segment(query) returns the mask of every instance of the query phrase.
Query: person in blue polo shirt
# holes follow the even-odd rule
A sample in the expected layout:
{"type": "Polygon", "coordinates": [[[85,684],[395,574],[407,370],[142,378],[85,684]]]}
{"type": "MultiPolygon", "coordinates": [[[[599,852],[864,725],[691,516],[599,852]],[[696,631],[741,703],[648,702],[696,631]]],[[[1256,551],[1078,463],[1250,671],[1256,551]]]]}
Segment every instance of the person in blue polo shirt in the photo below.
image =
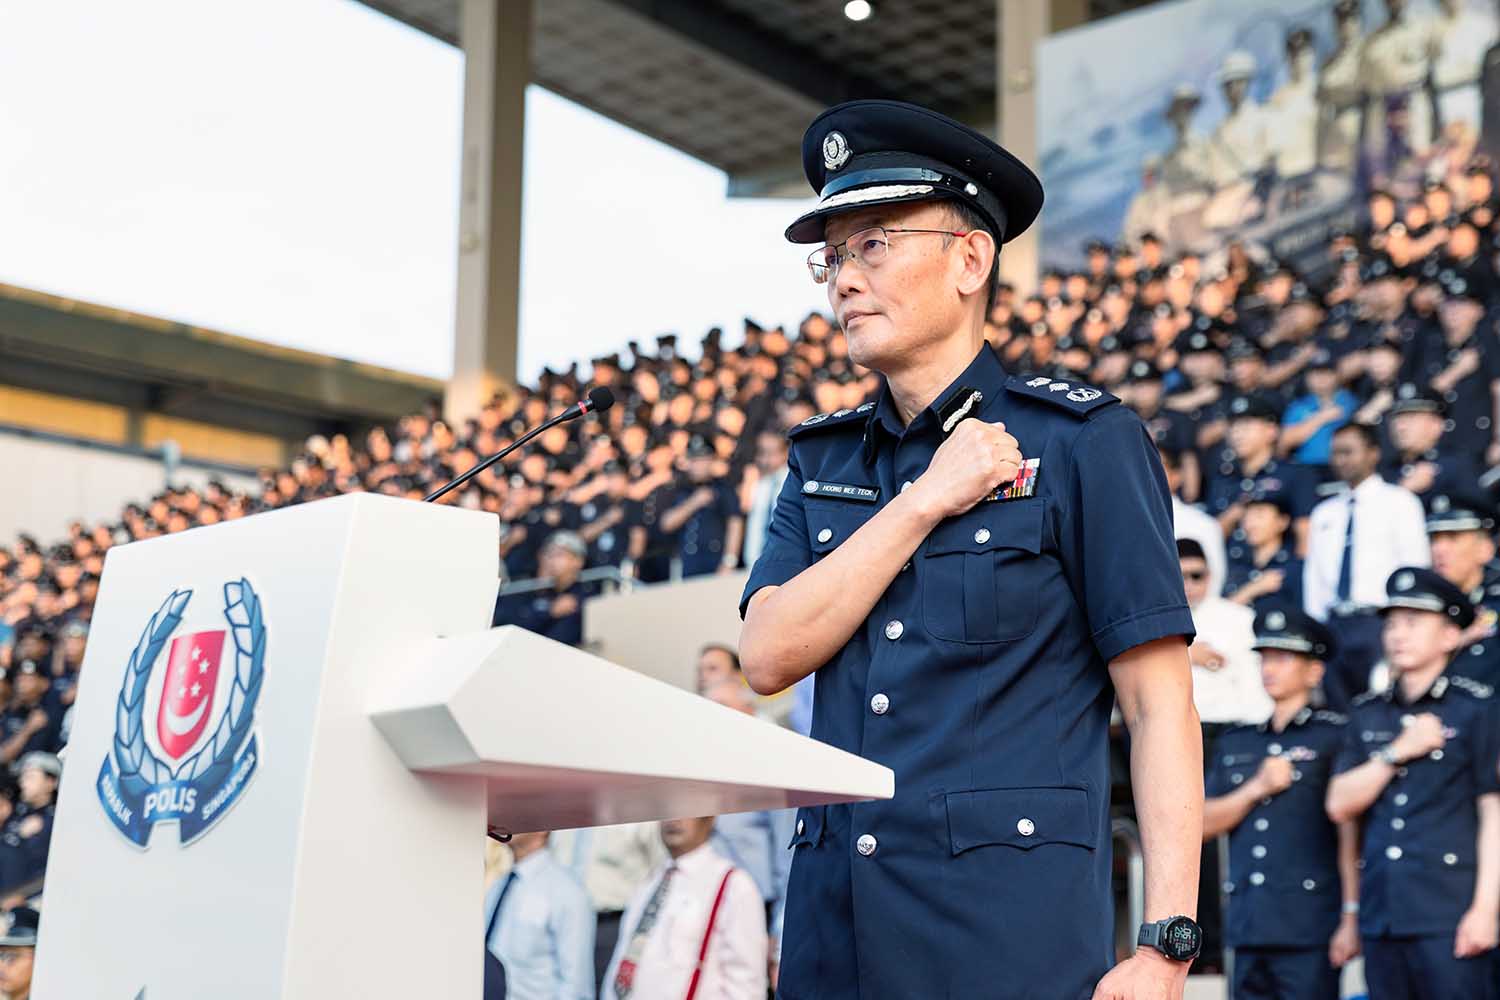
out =
{"type": "Polygon", "coordinates": [[[1497,985],[1495,955],[1500,917],[1500,729],[1493,689],[1449,667],[1475,614],[1463,592],[1430,569],[1400,568],[1388,579],[1383,641],[1392,677],[1389,684],[1356,697],[1328,793],[1327,812],[1336,823],[1359,819],[1363,829],[1360,926],[1371,1000],[1494,1000],[1497,985]]]}
{"type": "Polygon", "coordinates": [[[1001,245],[1025,230],[1041,208],[1042,187],[1028,168],[980,133],[923,108],[889,101],[855,101],[819,115],[804,138],[804,166],[821,201],[787,230],[792,242],[820,243],[808,261],[847,336],[850,359],[886,377],[877,400],[814,416],[791,430],[789,472],[742,600],[741,667],[752,688],[769,695],[814,674],[812,737],[894,769],[894,799],[803,808],[796,819],[779,978],[781,1000],[871,1000],[896,997],[1049,1000],[1179,998],[1202,935],[1194,920],[1201,832],[1202,755],[1186,645],[1194,631],[1177,564],[1168,489],[1152,438],[1138,416],[1098,388],[1067,378],[1008,373],[983,337],[1001,245]],[[1145,846],[1146,919],[1135,954],[1114,965],[1107,728],[1116,701],[1130,731],[1138,817],[1145,846]]]}
{"type": "Polygon", "coordinates": [[[1210,752],[1204,815],[1205,840],[1228,833],[1230,841],[1226,943],[1235,949],[1233,1000],[1337,1000],[1340,968],[1358,953],[1358,830],[1355,822],[1331,823],[1323,805],[1333,762],[1343,744],[1346,717],[1313,704],[1334,639],[1326,627],[1294,608],[1273,608],[1256,616],[1255,648],[1261,655],[1263,685],[1275,704],[1271,718],[1262,724],[1238,726],[1223,733],[1210,752]]]}

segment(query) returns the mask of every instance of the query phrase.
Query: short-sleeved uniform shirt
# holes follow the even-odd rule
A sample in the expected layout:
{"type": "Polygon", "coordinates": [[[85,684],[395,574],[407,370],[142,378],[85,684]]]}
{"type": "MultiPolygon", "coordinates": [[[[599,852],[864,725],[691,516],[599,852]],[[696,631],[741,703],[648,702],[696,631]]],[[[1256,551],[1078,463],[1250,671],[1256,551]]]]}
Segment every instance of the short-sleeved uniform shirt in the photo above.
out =
{"type": "Polygon", "coordinates": [[[692,514],[677,532],[678,552],[682,562],[684,576],[688,577],[713,573],[721,566],[725,555],[724,549],[730,521],[742,515],[739,501],[732,487],[726,482],[717,480],[706,484],[682,483],[672,500],[673,506],[689,499],[696,490],[707,487],[714,495],[712,502],[692,514]]]}
{"type": "Polygon", "coordinates": [[[1271,459],[1259,470],[1251,475],[1240,462],[1231,458],[1213,468],[1205,497],[1205,504],[1210,514],[1218,516],[1236,503],[1243,502],[1257,492],[1287,493],[1291,500],[1293,518],[1306,519],[1318,501],[1316,476],[1306,468],[1283,460],[1271,459]]]}
{"type": "Polygon", "coordinates": [[[1491,688],[1449,668],[1422,697],[1406,702],[1395,683],[1385,692],[1369,692],[1355,699],[1334,773],[1358,767],[1400,734],[1403,716],[1434,713],[1443,721],[1446,746],[1399,768],[1380,796],[1363,816],[1360,931],[1363,937],[1411,937],[1452,934],[1473,897],[1477,864],[1478,796],[1500,791],[1497,763],[1500,758],[1500,723],[1491,688]]]}
{"type": "Polygon", "coordinates": [[[1480,627],[1476,640],[1460,652],[1455,659],[1454,670],[1493,688],[1500,684],[1500,573],[1487,572],[1482,583],[1468,595],[1475,607],[1476,622],[1480,627]]]}
{"type": "Polygon", "coordinates": [[[1229,597],[1248,584],[1260,579],[1263,574],[1274,571],[1282,573],[1283,577],[1280,589],[1257,598],[1251,604],[1258,613],[1277,605],[1301,608],[1303,561],[1297,558],[1290,545],[1282,545],[1263,566],[1256,563],[1254,549],[1246,542],[1237,537],[1233,539],[1227,549],[1226,574],[1223,589],[1225,596],[1229,597]]]}
{"type": "Polygon", "coordinates": [[[988,499],[934,527],[845,646],[815,673],[812,737],[893,768],[893,800],[803,808],[798,814],[781,958],[780,995],[786,1000],[898,997],[1087,997],[1113,962],[1107,728],[1114,698],[1107,663],[1140,643],[1194,633],[1176,558],[1169,494],[1154,445],[1139,418],[1101,390],[1040,376],[1008,376],[987,346],[954,383],[904,428],[888,393],[855,410],[816,417],[793,431],[788,474],[740,610],[762,587],[785,584],[844,543],[927,468],[957,413],[1006,424],[1028,462],[1009,498],[988,499]]]}
{"type": "Polygon", "coordinates": [[[1293,764],[1293,784],[1280,794],[1261,799],[1230,834],[1230,866],[1222,888],[1228,897],[1228,916],[1225,928],[1226,943],[1233,947],[1278,948],[1324,948],[1340,921],[1342,896],[1337,860],[1337,829],[1325,812],[1325,795],[1334,762],[1342,746],[1347,718],[1335,712],[1304,708],[1278,733],[1269,722],[1227,729],[1216,741],[1207,764],[1206,794],[1210,799],[1228,795],[1253,778],[1266,758],[1281,755],[1293,764]]]}

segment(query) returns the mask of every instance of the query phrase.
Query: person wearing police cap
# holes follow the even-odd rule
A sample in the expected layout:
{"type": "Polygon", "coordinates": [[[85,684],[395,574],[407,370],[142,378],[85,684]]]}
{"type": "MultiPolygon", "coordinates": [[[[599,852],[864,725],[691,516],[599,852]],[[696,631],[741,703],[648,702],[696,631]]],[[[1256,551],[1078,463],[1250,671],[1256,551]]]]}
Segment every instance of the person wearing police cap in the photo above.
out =
{"type": "Polygon", "coordinates": [[[1496,423],[1496,401],[1500,394],[1500,349],[1495,348],[1493,328],[1479,326],[1487,308],[1476,288],[1471,288],[1464,279],[1454,277],[1442,285],[1446,294],[1437,310],[1442,335],[1417,337],[1407,345],[1401,378],[1426,386],[1443,400],[1448,423],[1444,441],[1456,452],[1485,456],[1488,465],[1500,464],[1500,427],[1496,423]]]}
{"type": "Polygon", "coordinates": [[[0,936],[0,992],[10,1000],[30,1000],[36,947],[39,933],[40,913],[30,906],[19,906],[0,914],[0,920],[4,929],[0,936]]]}
{"type": "Polygon", "coordinates": [[[1492,686],[1500,682],[1500,638],[1496,635],[1500,621],[1500,576],[1491,565],[1496,553],[1493,535],[1496,523],[1496,513],[1493,505],[1481,496],[1437,494],[1427,504],[1426,527],[1432,554],[1432,568],[1466,594],[1475,608],[1475,621],[1464,633],[1465,647],[1456,661],[1464,673],[1492,686]]]}
{"type": "Polygon", "coordinates": [[[662,532],[676,540],[684,577],[730,572],[736,565],[744,530],[744,518],[738,497],[728,482],[715,475],[716,454],[706,435],[699,433],[690,437],[686,459],[687,466],[684,480],[675,493],[672,503],[661,517],[662,532]]]}
{"type": "Polygon", "coordinates": [[[1233,1000],[1333,1000],[1339,996],[1339,969],[1358,953],[1358,827],[1354,822],[1331,823],[1323,803],[1333,764],[1344,740],[1346,716],[1317,707],[1319,685],[1335,640],[1325,626],[1290,606],[1273,606],[1255,616],[1255,650],[1260,654],[1262,682],[1274,705],[1271,717],[1262,723],[1234,727],[1222,733],[1209,752],[1204,819],[1205,840],[1228,834],[1230,867],[1222,889],[1227,896],[1226,944],[1234,948],[1233,1000]]]}
{"type": "Polygon", "coordinates": [[[1293,512],[1291,497],[1282,489],[1259,488],[1247,497],[1240,529],[1227,545],[1227,570],[1223,595],[1230,601],[1262,611],[1277,604],[1301,607],[1303,563],[1297,556],[1292,532],[1293,512]]]}
{"type": "Polygon", "coordinates": [[[1387,413],[1391,447],[1384,451],[1379,470],[1382,478],[1411,492],[1424,501],[1436,493],[1453,491],[1474,492],[1479,478],[1479,469],[1473,457],[1456,449],[1447,436],[1446,408],[1443,399],[1432,390],[1411,382],[1404,382],[1397,387],[1396,398],[1387,413]]]}
{"type": "Polygon", "coordinates": [[[1251,97],[1249,89],[1257,70],[1255,59],[1248,51],[1236,50],[1227,54],[1218,72],[1218,80],[1227,108],[1225,116],[1215,128],[1208,142],[1210,177],[1218,191],[1207,212],[1209,226],[1232,224],[1241,221],[1247,199],[1252,195],[1255,183],[1271,165],[1272,141],[1268,118],[1262,106],[1251,97]]]}
{"type": "Polygon", "coordinates": [[[541,547],[538,559],[538,571],[542,587],[499,596],[493,620],[494,625],[514,624],[568,645],[581,646],[583,635],[583,603],[594,594],[595,584],[580,581],[588,550],[587,542],[574,531],[561,530],[552,533],[541,547]]]}
{"type": "Polygon", "coordinates": [[[978,132],[923,108],[890,101],[855,101],[820,114],[804,136],[804,167],[821,201],[787,229],[792,242],[822,243],[808,261],[846,334],[850,359],[885,376],[877,400],[814,417],[791,429],[790,471],[742,599],[741,666],[753,689],[768,696],[815,675],[812,737],[893,768],[894,799],[803,808],[797,816],[780,967],[783,1000],[947,996],[1070,999],[1180,997],[1202,936],[1193,920],[1201,823],[1201,754],[1185,643],[1195,634],[1176,565],[1168,491],[1152,441],[1139,419],[1108,393],[1079,381],[1007,373],[982,338],[1000,247],[1030,227],[1042,204],[1041,184],[1026,166],[978,132]],[[1146,918],[1135,954],[1112,968],[1108,725],[1116,700],[1132,737],[1137,809],[1145,846],[1146,918]]]}
{"type": "Polygon", "coordinates": [[[1496,996],[1495,950],[1500,918],[1500,728],[1493,688],[1462,673],[1454,661],[1475,613],[1466,595],[1436,572],[1419,566],[1398,569],[1388,580],[1383,641],[1391,681],[1355,699],[1327,795],[1327,812],[1334,822],[1360,821],[1363,829],[1359,924],[1372,1000],[1482,1000],[1496,996]]]}
{"type": "Polygon", "coordinates": [[[1276,457],[1276,447],[1280,433],[1281,411],[1279,400],[1270,393],[1258,392],[1236,397],[1230,401],[1228,409],[1228,441],[1231,458],[1221,461],[1208,485],[1205,500],[1207,510],[1218,518],[1227,535],[1237,531],[1248,498],[1257,491],[1272,490],[1287,495],[1293,519],[1294,543],[1306,537],[1307,520],[1316,501],[1316,487],[1308,470],[1276,457]]]}

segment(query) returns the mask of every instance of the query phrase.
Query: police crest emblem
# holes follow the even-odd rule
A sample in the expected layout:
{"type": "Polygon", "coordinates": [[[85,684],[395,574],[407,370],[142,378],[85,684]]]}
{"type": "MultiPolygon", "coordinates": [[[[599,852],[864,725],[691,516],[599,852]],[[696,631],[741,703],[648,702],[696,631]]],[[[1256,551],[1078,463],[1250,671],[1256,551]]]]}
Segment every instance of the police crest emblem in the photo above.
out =
{"type": "Polygon", "coordinates": [[[116,707],[116,727],[112,749],[103,762],[95,788],[106,815],[128,841],[145,848],[157,823],[178,821],[180,844],[187,845],[203,835],[239,798],[255,772],[259,759],[258,736],[253,730],[264,674],[266,631],[260,599],[244,578],[223,585],[225,628],[198,630],[175,635],[192,595],[191,589],[173,590],[146,624],[129,658],[116,707]],[[156,664],[165,646],[168,651],[157,697],[147,698],[148,690],[155,691],[156,664]]]}

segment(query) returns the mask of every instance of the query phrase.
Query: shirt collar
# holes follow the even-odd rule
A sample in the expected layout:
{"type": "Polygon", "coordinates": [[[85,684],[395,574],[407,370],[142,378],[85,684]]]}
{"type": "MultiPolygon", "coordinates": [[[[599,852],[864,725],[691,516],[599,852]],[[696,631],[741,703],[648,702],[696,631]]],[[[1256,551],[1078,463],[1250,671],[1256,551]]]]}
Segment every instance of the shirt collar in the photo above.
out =
{"type": "Polygon", "coordinates": [[[536,875],[537,870],[545,866],[549,849],[545,847],[534,852],[515,864],[513,870],[519,878],[536,875]]]}
{"type": "MultiPolygon", "coordinates": [[[[1284,731],[1305,725],[1312,718],[1314,710],[1311,705],[1304,705],[1289,721],[1284,731]]],[[[1258,727],[1261,733],[1267,733],[1271,731],[1274,719],[1274,715],[1261,723],[1258,727]]]]}
{"type": "Polygon", "coordinates": [[[1450,680],[1445,670],[1433,682],[1426,692],[1409,701],[1405,697],[1401,690],[1399,675],[1393,676],[1391,682],[1383,693],[1387,701],[1392,701],[1397,704],[1405,706],[1414,705],[1426,699],[1443,700],[1450,685],[1450,680]]]}
{"type": "Polygon", "coordinates": [[[668,858],[667,867],[675,867],[686,873],[705,868],[713,862],[718,856],[710,841],[674,859],[668,858]]]}
{"type": "Polygon", "coordinates": [[[866,421],[863,443],[863,455],[867,464],[873,462],[881,432],[897,440],[909,431],[920,431],[928,424],[939,431],[941,426],[940,412],[961,392],[981,392],[984,400],[969,415],[979,416],[980,408],[988,409],[1002,394],[1008,376],[993,349],[984,342],[968,367],[923,410],[914,417],[910,425],[903,425],[888,384],[883,384],[878,401],[866,421]]]}

